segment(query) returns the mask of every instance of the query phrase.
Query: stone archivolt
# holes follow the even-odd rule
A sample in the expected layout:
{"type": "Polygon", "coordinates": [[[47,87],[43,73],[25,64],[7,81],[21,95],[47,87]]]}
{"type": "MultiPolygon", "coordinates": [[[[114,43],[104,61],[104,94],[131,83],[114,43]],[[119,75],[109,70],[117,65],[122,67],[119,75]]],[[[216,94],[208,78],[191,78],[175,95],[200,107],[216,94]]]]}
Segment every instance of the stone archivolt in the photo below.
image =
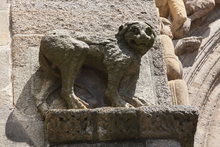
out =
{"type": "Polygon", "coordinates": [[[197,132],[195,136],[195,142],[194,146],[207,146],[207,147],[219,145],[219,134],[220,130],[218,125],[220,121],[219,116],[219,107],[220,109],[218,98],[219,100],[219,73],[220,69],[219,64],[219,41],[219,13],[220,15],[219,6],[219,0],[183,0],[185,5],[186,10],[188,17],[192,24],[188,26],[190,28],[188,33],[184,33],[188,36],[177,41],[173,41],[175,44],[175,52],[178,56],[183,65],[183,77],[184,81],[186,81],[189,93],[189,100],[191,105],[196,107],[199,109],[200,113],[197,132]]]}
{"type": "MultiPolygon", "coordinates": [[[[203,38],[199,36],[199,37],[196,36],[183,38],[190,32],[191,23],[200,18],[206,15],[213,9],[215,5],[215,1],[213,0],[206,1],[202,0],[195,0],[191,1],[187,0],[168,0],[164,1],[156,0],[156,5],[159,10],[159,14],[161,18],[161,33],[170,37],[161,36],[162,43],[164,47],[164,56],[167,69],[168,80],[182,79],[182,66],[179,60],[176,55],[180,56],[184,54],[191,53],[199,49],[203,38]],[[171,40],[173,36],[175,39],[179,39],[174,48],[174,46],[171,40]],[[170,14],[171,20],[170,24],[168,19],[170,14]]],[[[178,82],[172,81],[168,81],[173,99],[174,104],[189,104],[188,95],[186,84],[183,80],[178,80],[178,82]],[[185,101],[181,99],[185,97],[185,101]]]]}

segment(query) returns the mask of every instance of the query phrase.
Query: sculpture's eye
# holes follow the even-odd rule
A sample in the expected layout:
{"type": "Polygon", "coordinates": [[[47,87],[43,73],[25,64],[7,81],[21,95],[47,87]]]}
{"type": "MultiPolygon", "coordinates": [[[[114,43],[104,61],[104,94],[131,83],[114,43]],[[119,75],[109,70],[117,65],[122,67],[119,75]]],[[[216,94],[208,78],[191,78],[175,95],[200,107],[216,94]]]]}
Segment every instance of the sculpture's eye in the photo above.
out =
{"type": "Polygon", "coordinates": [[[131,27],[133,28],[131,29],[134,34],[136,35],[140,33],[139,29],[135,27],[131,27]]]}
{"type": "Polygon", "coordinates": [[[153,35],[152,34],[152,32],[151,28],[146,28],[145,33],[149,36],[153,35]]]}

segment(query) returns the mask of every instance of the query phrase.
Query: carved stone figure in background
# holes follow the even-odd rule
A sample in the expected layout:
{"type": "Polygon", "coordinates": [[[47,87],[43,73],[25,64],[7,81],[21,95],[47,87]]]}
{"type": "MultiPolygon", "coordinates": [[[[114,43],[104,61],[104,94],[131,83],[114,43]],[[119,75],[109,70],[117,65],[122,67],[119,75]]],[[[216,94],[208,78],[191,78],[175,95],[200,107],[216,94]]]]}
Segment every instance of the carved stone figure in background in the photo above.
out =
{"type": "MultiPolygon", "coordinates": [[[[155,0],[157,8],[158,6],[160,17],[168,18],[169,16],[170,15],[172,19],[171,24],[171,30],[173,34],[174,38],[181,38],[186,34],[178,34],[181,32],[185,33],[187,31],[180,31],[180,30],[184,24],[187,20],[187,15],[183,1],[184,0],[155,0]]],[[[186,28],[188,27],[183,27],[186,28]]]]}
{"type": "Polygon", "coordinates": [[[188,92],[188,88],[185,81],[181,79],[178,79],[174,80],[168,81],[168,85],[170,89],[171,92],[172,102],[173,105],[188,105],[190,104],[189,99],[188,92]]]}
{"type": "Polygon", "coordinates": [[[172,102],[173,105],[189,105],[189,101],[188,92],[187,86],[184,80],[182,80],[182,64],[179,60],[177,56],[175,55],[175,51],[174,46],[170,37],[166,35],[160,35],[161,42],[163,45],[164,60],[166,64],[168,81],[168,84],[171,92],[172,102]]]}
{"type": "Polygon", "coordinates": [[[187,13],[187,14],[191,20],[192,21],[196,20],[197,19],[201,18],[208,14],[215,6],[215,0],[182,0],[184,1],[187,13]]]}
{"type": "MultiPolygon", "coordinates": [[[[107,86],[105,93],[106,98],[109,100],[112,106],[125,107],[134,107],[120,97],[118,90],[122,78],[128,75],[132,75],[134,73],[139,69],[141,58],[153,45],[155,39],[155,35],[151,26],[144,22],[133,22],[131,23],[127,23],[119,27],[119,31],[116,35],[116,39],[99,37],[95,36],[73,37],[75,32],[70,32],[62,30],[58,30],[52,31],[45,35],[41,40],[39,57],[40,67],[46,72],[51,72],[55,75],[61,79],[61,96],[65,101],[69,109],[78,109],[80,108],[85,109],[89,107],[87,103],[81,99],[76,96],[74,92],[74,82],[76,77],[79,72],[80,68],[85,65],[95,68],[107,73],[108,77],[107,86]],[[99,47],[95,46],[97,44],[102,44],[99,47]]],[[[45,102],[43,99],[40,105],[39,103],[37,108],[45,110],[39,110],[42,112],[46,111],[47,109],[45,102]],[[42,104],[45,107],[41,107],[42,104]]]]}
{"type": "Polygon", "coordinates": [[[200,37],[194,36],[190,37],[186,37],[182,39],[178,40],[178,41],[175,46],[175,54],[178,56],[188,53],[191,53],[199,49],[200,46],[202,42],[203,37],[199,36],[200,37]]]}
{"type": "Polygon", "coordinates": [[[163,17],[160,17],[160,33],[168,36],[172,39],[173,37],[173,35],[171,31],[171,25],[172,25],[170,21],[167,19],[163,17]]]}
{"type": "Polygon", "coordinates": [[[175,54],[174,46],[172,41],[170,37],[169,39],[169,36],[165,35],[160,35],[160,38],[164,48],[163,52],[164,54],[164,58],[166,65],[167,70],[167,74],[168,80],[170,80],[181,79],[182,77],[182,65],[178,58],[175,54]]]}
{"type": "Polygon", "coordinates": [[[172,24],[171,29],[173,35],[175,39],[179,39],[185,37],[188,33],[190,29],[191,25],[191,23],[197,19],[201,18],[208,14],[215,6],[215,3],[219,3],[218,0],[155,0],[157,8],[158,6],[160,17],[168,18],[171,17],[171,19],[170,19],[172,24]],[[188,19],[187,17],[188,15],[188,19]]]}

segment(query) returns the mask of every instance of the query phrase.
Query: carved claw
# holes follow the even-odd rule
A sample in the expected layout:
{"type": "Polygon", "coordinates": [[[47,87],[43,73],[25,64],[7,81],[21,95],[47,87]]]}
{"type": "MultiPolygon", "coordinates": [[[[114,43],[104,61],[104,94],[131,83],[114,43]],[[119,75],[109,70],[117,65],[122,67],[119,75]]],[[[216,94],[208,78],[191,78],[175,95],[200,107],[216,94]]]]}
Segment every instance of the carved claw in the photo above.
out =
{"type": "Polygon", "coordinates": [[[78,99],[87,109],[89,106],[89,104],[83,100],[79,98],[78,99]]]}
{"type": "Polygon", "coordinates": [[[125,101],[125,100],[122,99],[120,95],[116,92],[111,92],[107,90],[105,93],[105,97],[106,96],[109,101],[110,99],[110,103],[111,102],[113,107],[120,107],[133,108],[133,106],[125,101]]]}
{"type": "Polygon", "coordinates": [[[39,110],[43,118],[44,119],[46,115],[46,113],[47,113],[49,109],[46,103],[43,103],[38,106],[38,110],[39,110]]]}
{"type": "Polygon", "coordinates": [[[90,105],[81,99],[77,97],[72,99],[74,100],[70,103],[72,104],[68,104],[68,108],[71,109],[87,109],[89,106],[90,105]]]}
{"type": "Polygon", "coordinates": [[[133,106],[135,107],[148,106],[155,105],[150,102],[146,100],[144,100],[135,96],[131,98],[129,97],[123,96],[123,100],[124,99],[128,102],[133,106]]]}
{"type": "Polygon", "coordinates": [[[141,99],[137,97],[133,97],[131,100],[131,104],[135,106],[135,107],[148,106],[153,105],[153,104],[145,100],[141,99]]]}
{"type": "Polygon", "coordinates": [[[134,106],[130,105],[132,104],[126,103],[124,107],[129,108],[134,108],[134,106]]]}
{"type": "Polygon", "coordinates": [[[113,106],[118,107],[124,107],[129,108],[133,108],[135,107],[125,101],[119,97],[118,99],[117,97],[114,101],[113,103],[112,101],[113,105],[113,106]]]}

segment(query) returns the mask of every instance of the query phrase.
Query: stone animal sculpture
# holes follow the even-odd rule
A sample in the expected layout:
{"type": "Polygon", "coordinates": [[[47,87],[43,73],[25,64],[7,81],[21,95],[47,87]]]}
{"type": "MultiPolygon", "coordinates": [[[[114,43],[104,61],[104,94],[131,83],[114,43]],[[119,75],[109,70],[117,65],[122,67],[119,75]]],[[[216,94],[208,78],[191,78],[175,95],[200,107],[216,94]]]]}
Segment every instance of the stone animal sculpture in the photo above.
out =
{"type": "MultiPolygon", "coordinates": [[[[54,74],[61,79],[61,96],[65,101],[69,109],[84,109],[88,108],[88,104],[74,94],[74,82],[78,73],[83,65],[87,65],[107,73],[108,77],[107,84],[107,88],[105,92],[105,96],[110,102],[112,106],[119,107],[133,107],[133,106],[121,98],[118,91],[122,78],[127,75],[131,75],[139,69],[141,58],[154,44],[155,34],[152,27],[148,24],[144,22],[131,22],[120,26],[116,38],[108,38],[93,36],[77,36],[76,32],[72,32],[61,30],[52,31],[46,34],[41,40],[39,56],[40,67],[43,71],[54,74]]],[[[48,110],[45,98],[38,98],[37,106],[40,111],[44,112],[48,110]]],[[[40,94],[37,96],[43,96],[45,94],[40,94]]],[[[44,89],[41,93],[46,91],[44,89]]]]}

